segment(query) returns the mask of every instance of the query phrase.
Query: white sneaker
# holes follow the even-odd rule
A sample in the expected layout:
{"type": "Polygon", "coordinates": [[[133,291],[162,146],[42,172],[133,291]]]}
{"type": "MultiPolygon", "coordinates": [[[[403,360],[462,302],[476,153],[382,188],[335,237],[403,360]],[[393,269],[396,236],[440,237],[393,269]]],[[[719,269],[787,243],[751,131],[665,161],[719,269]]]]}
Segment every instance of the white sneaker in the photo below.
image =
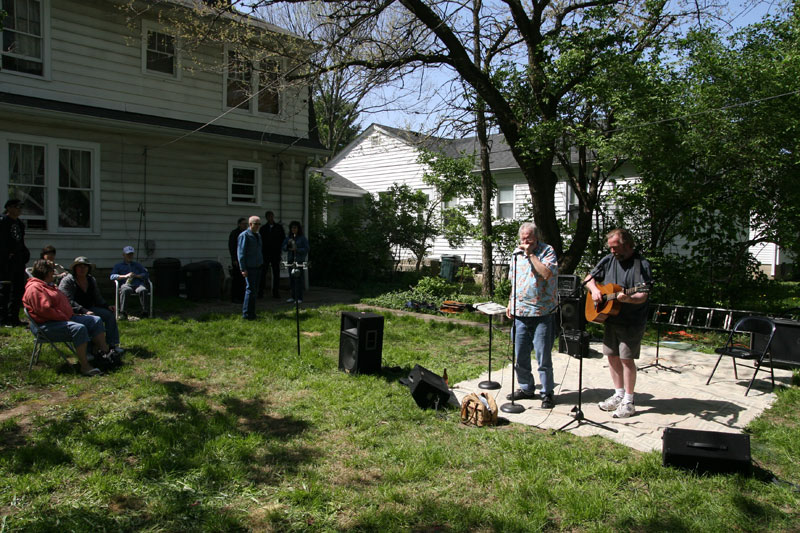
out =
{"type": "Polygon", "coordinates": [[[615,394],[603,401],[598,404],[599,408],[604,411],[615,411],[619,406],[622,402],[623,396],[615,394]]]}
{"type": "Polygon", "coordinates": [[[294,303],[295,300],[292,298],[290,298],[285,301],[288,303],[294,303]]]}
{"type": "Polygon", "coordinates": [[[626,418],[631,416],[635,414],[635,408],[633,402],[628,402],[626,403],[621,403],[611,416],[614,418],[626,418]]]}

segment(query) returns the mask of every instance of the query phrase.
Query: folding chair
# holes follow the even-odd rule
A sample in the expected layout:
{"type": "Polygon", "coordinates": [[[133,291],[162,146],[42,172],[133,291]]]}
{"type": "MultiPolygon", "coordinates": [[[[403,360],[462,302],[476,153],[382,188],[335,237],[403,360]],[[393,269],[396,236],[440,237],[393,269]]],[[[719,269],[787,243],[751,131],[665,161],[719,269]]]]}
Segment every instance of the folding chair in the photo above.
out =
{"type": "Polygon", "coordinates": [[[74,368],[68,358],[68,354],[63,350],[58,347],[56,343],[61,343],[65,345],[73,355],[78,355],[74,345],[71,341],[59,341],[51,339],[39,326],[32,318],[27,309],[23,308],[25,315],[29,322],[29,327],[31,332],[34,336],[35,342],[29,365],[29,373],[34,364],[38,363],[40,353],[45,344],[49,344],[62,358],[70,368],[74,368]]]}
{"type": "MultiPolygon", "coordinates": [[[[114,280],[115,288],[115,319],[119,322],[119,307],[120,283],[118,279],[114,280]]],[[[153,316],[153,304],[154,294],[153,285],[152,281],[148,279],[149,289],[149,317],[152,318],[153,316]]]]}
{"type": "Polygon", "coordinates": [[[774,322],[769,318],[758,316],[748,316],[738,320],[731,330],[726,345],[715,350],[720,355],[707,381],[708,386],[723,356],[731,357],[734,365],[734,376],[738,381],[737,364],[735,360],[739,359],[753,361],[753,366],[740,363],[740,365],[755,370],[746,391],[745,396],[749,393],[757,374],[766,358],[768,357],[773,390],[775,385],[770,346],[776,330],[774,322]],[[750,334],[749,347],[733,341],[736,334],[750,334]],[[759,342],[757,347],[752,338],[753,334],[763,335],[765,339],[763,345],[759,342]]]}

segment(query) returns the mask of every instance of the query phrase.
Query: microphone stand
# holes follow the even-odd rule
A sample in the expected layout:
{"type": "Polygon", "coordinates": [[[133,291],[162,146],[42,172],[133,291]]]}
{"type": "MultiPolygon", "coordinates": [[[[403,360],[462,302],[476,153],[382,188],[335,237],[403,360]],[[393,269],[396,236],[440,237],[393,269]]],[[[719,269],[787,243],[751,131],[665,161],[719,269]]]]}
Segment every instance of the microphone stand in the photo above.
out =
{"type": "Polygon", "coordinates": [[[513,297],[512,316],[513,320],[512,329],[512,361],[511,402],[503,404],[500,408],[502,412],[515,414],[521,413],[526,409],[521,405],[515,404],[514,398],[515,382],[516,360],[516,330],[517,276],[517,262],[518,254],[514,253],[513,256],[513,297]]]}
{"type": "MultiPolygon", "coordinates": [[[[571,413],[574,418],[553,432],[567,430],[565,429],[576,422],[578,428],[583,424],[589,424],[615,433],[619,433],[617,429],[605,425],[585,418],[582,408],[582,378],[583,358],[587,355],[588,343],[583,342],[584,337],[588,336],[588,333],[584,331],[578,331],[578,350],[579,368],[578,403],[572,408],[571,413]]],[[[567,337],[564,331],[562,331],[566,342],[567,337]]]]}
{"type": "MultiPolygon", "coordinates": [[[[300,356],[300,333],[299,310],[299,302],[297,298],[294,298],[295,308],[296,329],[297,343],[297,355],[300,356]]],[[[293,269],[299,271],[301,275],[297,277],[301,278],[304,270],[310,264],[308,261],[304,262],[287,262],[282,263],[287,269],[293,269]]],[[[293,270],[289,270],[290,279],[294,272],[293,270]]],[[[298,278],[298,282],[305,282],[298,278]]]]}

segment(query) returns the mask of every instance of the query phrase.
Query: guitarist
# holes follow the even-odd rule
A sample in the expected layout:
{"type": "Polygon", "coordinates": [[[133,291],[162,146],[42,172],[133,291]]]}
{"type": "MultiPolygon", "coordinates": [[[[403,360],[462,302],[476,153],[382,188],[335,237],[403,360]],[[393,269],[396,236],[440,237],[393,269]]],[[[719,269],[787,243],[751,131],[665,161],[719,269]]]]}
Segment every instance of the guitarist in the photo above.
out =
{"type": "MultiPolygon", "coordinates": [[[[599,409],[606,411],[613,411],[613,418],[627,418],[635,413],[634,401],[633,397],[637,372],[636,361],[639,357],[642,338],[646,327],[648,292],[639,292],[629,295],[619,292],[615,298],[622,304],[619,314],[608,317],[604,323],[603,353],[608,357],[610,374],[615,388],[615,393],[607,399],[599,403],[599,409]]],[[[610,253],[602,259],[586,277],[584,283],[596,305],[602,303],[602,295],[597,283],[611,283],[619,285],[624,289],[640,284],[652,284],[650,264],[635,250],[633,237],[627,229],[617,228],[607,234],[607,243],[610,253]]]]}

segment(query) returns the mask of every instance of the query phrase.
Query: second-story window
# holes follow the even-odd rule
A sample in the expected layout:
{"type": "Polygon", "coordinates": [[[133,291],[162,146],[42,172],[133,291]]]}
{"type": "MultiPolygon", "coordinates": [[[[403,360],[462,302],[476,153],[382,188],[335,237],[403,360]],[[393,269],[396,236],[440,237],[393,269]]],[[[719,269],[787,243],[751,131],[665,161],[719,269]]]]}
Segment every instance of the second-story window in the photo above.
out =
{"type": "Polygon", "coordinates": [[[279,72],[279,62],[272,60],[263,60],[260,64],[258,83],[258,111],[264,113],[279,114],[279,85],[280,81],[279,72]]]}
{"type": "Polygon", "coordinates": [[[2,0],[2,9],[7,13],[2,26],[2,69],[40,76],[44,76],[44,63],[43,52],[44,48],[43,35],[43,15],[42,2],[38,0],[2,0]]]}
{"type": "Polygon", "coordinates": [[[228,51],[227,73],[226,102],[228,107],[238,107],[241,109],[249,109],[249,103],[246,102],[250,96],[252,73],[250,62],[240,54],[233,51],[228,51]]]}
{"type": "Polygon", "coordinates": [[[273,114],[280,114],[280,62],[276,60],[269,60],[253,61],[240,52],[228,51],[227,56],[226,83],[226,93],[225,100],[227,107],[235,107],[253,112],[273,114]]]}
{"type": "Polygon", "coordinates": [[[176,54],[175,37],[167,34],[152,30],[147,30],[146,45],[146,70],[152,72],[157,72],[174,76],[176,72],[176,54]]]}

